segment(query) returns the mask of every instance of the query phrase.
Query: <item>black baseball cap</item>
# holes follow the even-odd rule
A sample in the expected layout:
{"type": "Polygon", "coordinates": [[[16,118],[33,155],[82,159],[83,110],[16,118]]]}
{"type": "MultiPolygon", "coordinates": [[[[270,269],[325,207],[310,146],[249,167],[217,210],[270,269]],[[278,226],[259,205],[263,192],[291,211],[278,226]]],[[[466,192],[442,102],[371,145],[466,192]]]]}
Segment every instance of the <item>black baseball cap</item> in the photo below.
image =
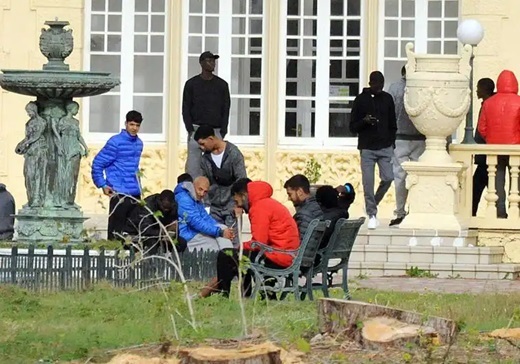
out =
{"type": "Polygon", "coordinates": [[[208,51],[204,51],[199,57],[199,63],[206,59],[210,58],[214,59],[218,59],[219,57],[219,55],[213,53],[208,51]]]}

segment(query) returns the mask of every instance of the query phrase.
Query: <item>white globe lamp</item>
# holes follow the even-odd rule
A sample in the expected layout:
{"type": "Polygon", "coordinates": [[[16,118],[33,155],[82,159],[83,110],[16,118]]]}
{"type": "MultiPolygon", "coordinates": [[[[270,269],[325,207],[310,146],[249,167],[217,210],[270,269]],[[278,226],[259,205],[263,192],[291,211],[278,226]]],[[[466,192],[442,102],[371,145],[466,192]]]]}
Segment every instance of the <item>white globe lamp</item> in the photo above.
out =
{"type": "Polygon", "coordinates": [[[473,46],[477,46],[482,40],[484,36],[484,30],[481,24],[478,20],[472,19],[463,20],[459,25],[457,29],[457,37],[459,41],[463,44],[469,44],[473,46]]]}

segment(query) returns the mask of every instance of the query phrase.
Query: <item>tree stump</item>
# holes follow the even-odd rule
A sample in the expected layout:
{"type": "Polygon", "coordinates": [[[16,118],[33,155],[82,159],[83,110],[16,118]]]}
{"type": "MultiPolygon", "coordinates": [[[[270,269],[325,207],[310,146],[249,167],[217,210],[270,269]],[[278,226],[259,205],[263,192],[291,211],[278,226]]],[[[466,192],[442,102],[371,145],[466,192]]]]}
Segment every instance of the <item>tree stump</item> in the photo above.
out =
{"type": "MultiPolygon", "coordinates": [[[[414,329],[421,328],[423,333],[430,335],[434,332],[437,334],[441,342],[448,342],[457,333],[457,325],[451,320],[433,316],[426,316],[418,313],[396,309],[388,307],[360,302],[335,299],[319,299],[318,305],[319,323],[320,333],[344,333],[359,342],[363,342],[362,331],[365,322],[370,322],[369,319],[379,317],[385,317],[416,326],[411,326],[404,331],[410,332],[414,329]]],[[[370,333],[367,333],[371,338],[370,333]]]]}
{"type": "Polygon", "coordinates": [[[202,347],[191,349],[181,350],[178,355],[181,360],[181,364],[282,364],[281,357],[281,350],[272,344],[267,343],[236,349],[218,349],[210,347],[202,347]]]}

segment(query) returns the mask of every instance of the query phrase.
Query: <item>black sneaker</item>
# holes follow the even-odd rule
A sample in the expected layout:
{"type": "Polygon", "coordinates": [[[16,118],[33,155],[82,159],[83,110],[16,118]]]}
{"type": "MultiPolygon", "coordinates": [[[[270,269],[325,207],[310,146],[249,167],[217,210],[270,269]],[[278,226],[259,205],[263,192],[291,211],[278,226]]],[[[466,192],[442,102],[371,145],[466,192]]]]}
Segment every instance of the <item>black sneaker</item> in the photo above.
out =
{"type": "Polygon", "coordinates": [[[390,221],[389,226],[395,226],[400,224],[404,219],[404,217],[398,217],[390,221]]]}

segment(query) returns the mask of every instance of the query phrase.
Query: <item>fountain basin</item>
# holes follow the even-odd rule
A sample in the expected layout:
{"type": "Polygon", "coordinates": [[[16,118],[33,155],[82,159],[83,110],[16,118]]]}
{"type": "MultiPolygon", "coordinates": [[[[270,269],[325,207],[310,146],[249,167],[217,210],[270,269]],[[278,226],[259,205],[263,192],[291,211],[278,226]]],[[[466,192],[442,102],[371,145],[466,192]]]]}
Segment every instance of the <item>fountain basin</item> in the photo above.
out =
{"type": "Polygon", "coordinates": [[[0,75],[0,86],[5,90],[20,94],[39,98],[54,99],[67,99],[77,97],[96,96],[107,92],[120,84],[120,80],[116,77],[110,76],[110,73],[90,72],[84,71],[66,71],[8,70],[0,70],[4,73],[0,75]]]}

